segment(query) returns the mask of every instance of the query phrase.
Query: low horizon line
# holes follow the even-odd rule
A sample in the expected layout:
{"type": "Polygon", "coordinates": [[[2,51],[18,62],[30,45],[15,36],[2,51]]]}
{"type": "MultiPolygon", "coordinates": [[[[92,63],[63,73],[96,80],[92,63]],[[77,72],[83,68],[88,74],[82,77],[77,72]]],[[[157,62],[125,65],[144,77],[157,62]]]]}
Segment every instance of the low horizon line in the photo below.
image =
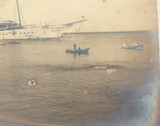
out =
{"type": "Polygon", "coordinates": [[[145,30],[141,31],[113,31],[99,32],[65,32],[62,34],[100,34],[113,33],[149,33],[158,32],[158,30],[145,30]]]}

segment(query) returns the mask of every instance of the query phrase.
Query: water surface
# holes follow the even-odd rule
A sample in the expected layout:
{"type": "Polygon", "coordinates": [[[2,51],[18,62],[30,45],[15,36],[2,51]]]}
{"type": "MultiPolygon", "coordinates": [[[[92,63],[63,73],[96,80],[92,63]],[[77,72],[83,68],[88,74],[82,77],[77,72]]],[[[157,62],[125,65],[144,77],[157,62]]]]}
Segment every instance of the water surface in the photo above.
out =
{"type": "Polygon", "coordinates": [[[65,34],[64,38],[60,40],[44,41],[19,41],[16,43],[8,43],[0,45],[0,109],[0,125],[23,125],[32,126],[52,124],[58,125],[89,126],[117,126],[142,126],[147,124],[154,108],[154,102],[151,101],[156,84],[156,79],[157,75],[156,71],[158,68],[158,47],[157,32],[145,32],[143,33],[132,33],[84,34],[65,34]],[[66,48],[73,48],[73,43],[75,43],[82,48],[90,48],[88,55],[76,55],[64,53],[66,48]],[[144,50],[126,50],[121,48],[123,41],[130,44],[135,42],[144,45],[144,50]],[[38,82],[36,86],[28,86],[27,84],[29,79],[34,79],[38,82]]]}

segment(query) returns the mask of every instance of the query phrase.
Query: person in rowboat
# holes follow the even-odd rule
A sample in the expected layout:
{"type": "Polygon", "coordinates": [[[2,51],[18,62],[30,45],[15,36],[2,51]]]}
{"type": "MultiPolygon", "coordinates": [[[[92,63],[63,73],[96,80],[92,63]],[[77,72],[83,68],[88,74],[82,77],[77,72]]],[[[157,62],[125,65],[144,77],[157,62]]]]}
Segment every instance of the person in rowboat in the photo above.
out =
{"type": "Polygon", "coordinates": [[[138,46],[138,44],[136,43],[133,44],[136,46],[138,46]]]}
{"type": "Polygon", "coordinates": [[[74,46],[74,50],[76,50],[76,44],[74,42],[73,48],[74,46]]]}

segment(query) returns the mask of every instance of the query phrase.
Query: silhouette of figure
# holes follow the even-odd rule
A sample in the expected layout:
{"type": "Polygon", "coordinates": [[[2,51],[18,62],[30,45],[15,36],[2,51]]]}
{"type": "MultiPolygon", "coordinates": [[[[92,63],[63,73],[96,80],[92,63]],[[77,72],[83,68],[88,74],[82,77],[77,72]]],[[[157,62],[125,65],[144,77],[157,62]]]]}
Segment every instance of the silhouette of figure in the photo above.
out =
{"type": "Polygon", "coordinates": [[[76,49],[76,45],[75,42],[73,46],[74,48],[75,49],[76,49]]]}

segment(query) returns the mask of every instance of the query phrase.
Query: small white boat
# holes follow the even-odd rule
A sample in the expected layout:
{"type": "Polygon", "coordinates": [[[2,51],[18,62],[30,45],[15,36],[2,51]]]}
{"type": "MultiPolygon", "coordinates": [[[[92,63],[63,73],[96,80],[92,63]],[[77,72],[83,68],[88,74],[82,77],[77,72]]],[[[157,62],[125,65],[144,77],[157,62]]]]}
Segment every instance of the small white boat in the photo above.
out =
{"type": "Polygon", "coordinates": [[[122,49],[129,49],[138,50],[142,50],[143,49],[143,45],[139,45],[136,43],[128,45],[124,43],[122,45],[122,49]]]}

